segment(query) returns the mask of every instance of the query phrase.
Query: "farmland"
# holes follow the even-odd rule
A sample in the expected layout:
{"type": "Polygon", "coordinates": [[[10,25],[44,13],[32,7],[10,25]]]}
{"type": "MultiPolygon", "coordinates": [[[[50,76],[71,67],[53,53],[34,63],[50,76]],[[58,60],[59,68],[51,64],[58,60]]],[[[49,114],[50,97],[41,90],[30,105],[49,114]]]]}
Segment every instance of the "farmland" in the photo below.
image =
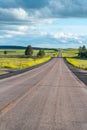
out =
{"type": "Polygon", "coordinates": [[[78,68],[87,70],[87,58],[82,58],[78,57],[78,49],[66,49],[62,50],[62,55],[69,63],[78,68]]]}

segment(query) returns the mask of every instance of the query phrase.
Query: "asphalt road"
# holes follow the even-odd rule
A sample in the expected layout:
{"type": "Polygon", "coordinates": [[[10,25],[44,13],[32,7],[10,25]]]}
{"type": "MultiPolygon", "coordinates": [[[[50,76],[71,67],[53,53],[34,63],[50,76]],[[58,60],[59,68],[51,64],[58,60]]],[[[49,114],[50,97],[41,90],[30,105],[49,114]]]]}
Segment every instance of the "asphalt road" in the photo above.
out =
{"type": "Polygon", "coordinates": [[[62,58],[56,58],[38,68],[36,68],[32,70],[6,79],[0,80],[0,130],[87,130],[87,86],[82,82],[69,70],[64,61],[62,58]]]}

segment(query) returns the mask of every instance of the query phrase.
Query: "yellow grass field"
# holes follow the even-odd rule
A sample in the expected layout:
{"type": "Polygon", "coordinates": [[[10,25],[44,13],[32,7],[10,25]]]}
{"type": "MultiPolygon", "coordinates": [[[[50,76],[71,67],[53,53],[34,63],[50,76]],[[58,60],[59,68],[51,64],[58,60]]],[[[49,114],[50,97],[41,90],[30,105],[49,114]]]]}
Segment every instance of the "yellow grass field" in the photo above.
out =
{"type": "Polygon", "coordinates": [[[0,75],[4,73],[5,73],[7,72],[3,70],[4,69],[11,69],[13,70],[18,69],[22,69],[31,67],[45,62],[49,60],[53,57],[57,57],[58,56],[58,52],[54,50],[44,50],[45,52],[45,56],[43,57],[39,57],[38,59],[37,54],[39,50],[34,50],[32,58],[25,57],[25,50],[20,50],[8,49],[6,50],[7,52],[6,56],[4,53],[4,50],[0,50],[0,75]],[[2,73],[2,69],[3,71],[2,73]]]}
{"type": "Polygon", "coordinates": [[[87,70],[87,60],[83,59],[70,58],[66,58],[67,61],[74,66],[79,68],[87,70]]]}
{"type": "Polygon", "coordinates": [[[87,70],[87,59],[81,58],[78,57],[78,49],[66,49],[62,51],[62,55],[69,63],[78,68],[87,70]]]}
{"type": "Polygon", "coordinates": [[[51,57],[49,56],[46,57],[34,59],[32,58],[0,58],[0,68],[5,68],[18,69],[22,69],[37,65],[38,64],[40,64],[47,61],[51,59],[51,57]]]}

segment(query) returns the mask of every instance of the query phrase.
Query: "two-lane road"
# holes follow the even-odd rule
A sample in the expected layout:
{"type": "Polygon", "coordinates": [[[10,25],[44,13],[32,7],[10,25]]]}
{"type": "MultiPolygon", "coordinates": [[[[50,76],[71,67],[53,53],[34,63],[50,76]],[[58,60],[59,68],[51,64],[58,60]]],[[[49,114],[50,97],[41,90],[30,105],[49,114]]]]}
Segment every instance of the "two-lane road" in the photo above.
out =
{"type": "Polygon", "coordinates": [[[6,79],[0,80],[0,130],[87,130],[87,90],[86,85],[83,84],[68,68],[64,62],[65,61],[61,58],[56,58],[51,61],[40,67],[19,75],[18,76],[14,76],[6,79]]]}

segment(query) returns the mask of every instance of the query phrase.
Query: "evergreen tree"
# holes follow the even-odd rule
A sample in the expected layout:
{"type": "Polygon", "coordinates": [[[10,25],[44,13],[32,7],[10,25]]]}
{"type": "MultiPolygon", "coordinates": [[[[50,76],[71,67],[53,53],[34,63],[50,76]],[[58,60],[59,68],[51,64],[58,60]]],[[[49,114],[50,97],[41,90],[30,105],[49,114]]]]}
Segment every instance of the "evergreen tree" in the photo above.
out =
{"type": "Polygon", "coordinates": [[[86,49],[85,45],[83,45],[82,50],[85,51],[86,51],[86,49]]]}
{"type": "Polygon", "coordinates": [[[84,44],[82,47],[79,47],[79,51],[78,56],[81,57],[87,57],[87,50],[84,44]]]}
{"type": "Polygon", "coordinates": [[[5,56],[7,53],[7,51],[4,51],[5,56]]]}
{"type": "Polygon", "coordinates": [[[32,56],[33,52],[33,50],[32,46],[29,45],[29,47],[28,45],[25,51],[25,55],[30,56],[32,56]]]}

